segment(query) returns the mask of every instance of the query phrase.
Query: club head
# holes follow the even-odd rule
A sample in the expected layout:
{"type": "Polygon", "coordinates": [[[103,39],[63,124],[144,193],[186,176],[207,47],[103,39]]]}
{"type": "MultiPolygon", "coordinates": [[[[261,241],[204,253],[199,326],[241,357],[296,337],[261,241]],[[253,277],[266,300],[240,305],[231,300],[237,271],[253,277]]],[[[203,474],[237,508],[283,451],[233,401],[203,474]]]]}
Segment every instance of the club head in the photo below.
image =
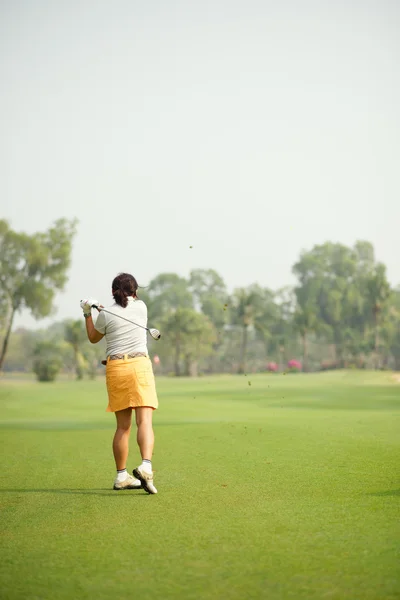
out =
{"type": "Polygon", "coordinates": [[[150,334],[153,339],[158,340],[160,339],[161,335],[159,331],[159,330],[153,328],[148,330],[150,334]]]}

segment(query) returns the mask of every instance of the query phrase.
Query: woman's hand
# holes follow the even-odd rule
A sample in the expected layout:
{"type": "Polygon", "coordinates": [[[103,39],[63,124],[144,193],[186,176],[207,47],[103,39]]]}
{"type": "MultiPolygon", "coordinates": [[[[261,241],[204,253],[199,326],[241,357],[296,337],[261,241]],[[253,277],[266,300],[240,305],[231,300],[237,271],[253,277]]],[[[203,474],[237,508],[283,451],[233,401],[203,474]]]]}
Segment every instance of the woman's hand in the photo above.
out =
{"type": "Polygon", "coordinates": [[[94,344],[100,341],[105,335],[96,330],[92,319],[91,310],[94,306],[100,313],[102,307],[97,300],[92,298],[81,300],[80,305],[83,311],[85,318],[86,330],[89,341],[94,344]]]}
{"type": "Polygon", "coordinates": [[[84,316],[87,317],[91,315],[91,310],[93,306],[96,306],[96,309],[99,305],[99,301],[93,298],[86,298],[88,299],[81,300],[80,303],[80,307],[82,308],[84,316]]]}

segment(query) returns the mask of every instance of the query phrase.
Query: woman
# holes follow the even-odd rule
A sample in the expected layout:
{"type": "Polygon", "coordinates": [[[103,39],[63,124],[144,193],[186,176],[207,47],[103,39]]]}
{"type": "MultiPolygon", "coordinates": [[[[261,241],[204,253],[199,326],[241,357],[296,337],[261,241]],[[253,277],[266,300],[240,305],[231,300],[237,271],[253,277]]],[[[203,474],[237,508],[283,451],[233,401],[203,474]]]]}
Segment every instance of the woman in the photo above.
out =
{"type": "MultiPolygon", "coordinates": [[[[153,483],[152,458],[154,443],[154,434],[152,426],[152,413],[158,406],[158,402],[152,365],[148,356],[146,330],[131,324],[118,317],[101,311],[94,324],[90,310],[93,305],[100,306],[95,299],[87,299],[80,302],[85,319],[88,338],[91,343],[97,343],[105,336],[107,345],[106,380],[109,402],[107,411],[115,412],[117,425],[113,441],[113,450],[117,472],[114,486],[115,490],[142,488],[150,494],[156,494],[157,490],[153,483]],[[137,428],[137,440],[143,463],[133,470],[133,477],[127,473],[126,466],[129,449],[129,440],[132,418],[132,410],[134,408],[137,428]]],[[[110,311],[147,327],[147,308],[144,302],[137,298],[137,281],[131,274],[121,273],[112,281],[112,294],[115,302],[110,311]]]]}

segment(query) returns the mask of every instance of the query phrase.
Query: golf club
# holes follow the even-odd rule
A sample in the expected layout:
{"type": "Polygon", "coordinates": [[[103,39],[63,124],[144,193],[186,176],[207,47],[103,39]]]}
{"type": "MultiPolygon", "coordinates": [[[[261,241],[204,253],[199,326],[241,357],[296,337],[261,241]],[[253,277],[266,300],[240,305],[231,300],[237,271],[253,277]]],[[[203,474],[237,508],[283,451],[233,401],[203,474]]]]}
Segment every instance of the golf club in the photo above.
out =
{"type": "Polygon", "coordinates": [[[159,340],[161,336],[160,331],[154,328],[149,328],[138,324],[129,319],[126,318],[120,315],[107,310],[107,309],[101,307],[96,305],[92,305],[92,308],[96,308],[99,312],[103,311],[109,314],[120,318],[132,324],[142,328],[148,331],[152,338],[156,340],[159,340]]]}

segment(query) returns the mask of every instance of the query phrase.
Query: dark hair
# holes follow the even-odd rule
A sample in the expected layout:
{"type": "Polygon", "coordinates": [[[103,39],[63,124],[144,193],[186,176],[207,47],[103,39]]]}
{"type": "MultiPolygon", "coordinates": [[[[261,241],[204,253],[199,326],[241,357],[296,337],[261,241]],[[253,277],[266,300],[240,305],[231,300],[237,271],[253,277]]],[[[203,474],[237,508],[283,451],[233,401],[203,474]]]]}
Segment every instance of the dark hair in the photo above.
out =
{"type": "Polygon", "coordinates": [[[114,279],[112,283],[112,292],[114,299],[116,303],[124,308],[127,306],[129,296],[136,297],[136,293],[138,288],[138,284],[135,278],[131,274],[125,273],[119,273],[114,279]]]}

